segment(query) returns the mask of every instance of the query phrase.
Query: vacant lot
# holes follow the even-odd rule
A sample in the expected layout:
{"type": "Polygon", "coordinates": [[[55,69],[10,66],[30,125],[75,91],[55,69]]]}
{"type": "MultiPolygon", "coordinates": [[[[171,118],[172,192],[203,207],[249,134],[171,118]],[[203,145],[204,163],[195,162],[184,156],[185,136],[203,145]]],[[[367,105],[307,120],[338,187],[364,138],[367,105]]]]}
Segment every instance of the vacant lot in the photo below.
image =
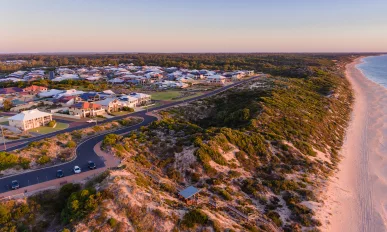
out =
{"type": "Polygon", "coordinates": [[[172,100],[174,98],[181,96],[181,95],[180,91],[176,90],[169,90],[167,91],[151,93],[152,99],[155,100],[164,100],[164,101],[168,100],[172,100]]]}

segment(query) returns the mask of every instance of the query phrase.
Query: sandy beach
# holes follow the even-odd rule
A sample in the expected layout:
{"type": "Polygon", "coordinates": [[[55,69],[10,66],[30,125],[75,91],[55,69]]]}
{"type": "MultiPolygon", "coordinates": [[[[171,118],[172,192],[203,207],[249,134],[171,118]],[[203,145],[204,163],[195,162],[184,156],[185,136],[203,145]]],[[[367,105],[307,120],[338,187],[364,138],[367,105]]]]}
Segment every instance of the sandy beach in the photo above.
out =
{"type": "Polygon", "coordinates": [[[346,75],[351,84],[354,91],[355,100],[350,124],[348,128],[344,145],[342,149],[342,159],[340,163],[338,172],[329,180],[329,184],[323,192],[323,199],[324,203],[317,213],[317,216],[323,224],[322,231],[342,232],[347,231],[387,231],[387,144],[385,138],[387,138],[387,90],[383,87],[367,79],[360,70],[355,67],[360,63],[362,59],[358,59],[346,66],[346,75]]]}

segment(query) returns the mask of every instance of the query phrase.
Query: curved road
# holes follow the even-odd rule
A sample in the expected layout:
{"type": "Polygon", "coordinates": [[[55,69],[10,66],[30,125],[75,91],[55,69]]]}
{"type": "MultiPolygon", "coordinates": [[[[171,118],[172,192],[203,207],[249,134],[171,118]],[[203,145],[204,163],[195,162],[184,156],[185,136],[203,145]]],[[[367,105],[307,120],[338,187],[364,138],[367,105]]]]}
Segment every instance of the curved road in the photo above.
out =
{"type": "MultiPolygon", "coordinates": [[[[60,169],[63,170],[65,176],[73,175],[72,168],[77,164],[81,169],[83,173],[89,171],[86,163],[90,160],[94,161],[98,169],[105,166],[104,161],[94,151],[94,147],[98,142],[102,141],[106,134],[113,133],[113,132],[108,132],[90,138],[82,142],[77,146],[76,151],[77,155],[75,159],[67,163],[63,163],[53,166],[23,173],[0,178],[0,194],[11,190],[10,185],[12,180],[18,180],[21,188],[56,179],[56,171],[60,169]]],[[[256,76],[248,79],[231,84],[194,98],[188,99],[189,100],[178,101],[153,108],[149,111],[154,111],[161,110],[184,103],[195,101],[204,98],[223,92],[231,88],[242,84],[251,80],[259,78],[261,76],[256,76]]],[[[120,116],[105,120],[100,123],[108,122],[132,116],[140,117],[144,119],[141,123],[114,131],[115,134],[121,134],[128,133],[141,127],[149,124],[157,119],[156,117],[147,115],[145,110],[128,115],[120,116]]],[[[22,144],[15,145],[7,149],[6,151],[10,151],[22,148],[26,146],[31,142],[54,136],[59,134],[89,127],[94,125],[87,124],[85,125],[77,126],[56,132],[22,140],[22,144]]]]}

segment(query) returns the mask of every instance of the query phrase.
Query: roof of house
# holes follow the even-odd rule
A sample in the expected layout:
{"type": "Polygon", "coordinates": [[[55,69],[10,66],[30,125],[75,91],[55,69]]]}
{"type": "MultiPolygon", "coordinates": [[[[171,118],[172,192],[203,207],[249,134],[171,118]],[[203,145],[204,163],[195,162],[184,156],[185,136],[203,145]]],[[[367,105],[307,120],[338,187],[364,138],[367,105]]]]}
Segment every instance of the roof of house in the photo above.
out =
{"type": "Polygon", "coordinates": [[[52,89],[45,91],[41,91],[39,94],[40,97],[48,97],[56,95],[64,92],[63,90],[52,89]]]}
{"type": "Polygon", "coordinates": [[[80,98],[84,100],[88,100],[88,99],[96,97],[96,96],[100,94],[93,92],[87,92],[89,93],[84,93],[78,96],[80,97],[80,98]]]}
{"type": "Polygon", "coordinates": [[[0,89],[0,94],[9,94],[18,92],[22,92],[23,90],[23,89],[16,87],[7,87],[9,88],[4,88],[0,89]]]}
{"type": "Polygon", "coordinates": [[[190,198],[196,194],[200,192],[200,190],[192,186],[189,186],[189,187],[179,192],[179,195],[185,198],[185,199],[189,199],[190,198]]]}
{"type": "Polygon", "coordinates": [[[30,85],[32,86],[27,87],[22,90],[27,91],[38,91],[47,90],[47,87],[45,87],[34,85],[30,85]]]}
{"type": "Polygon", "coordinates": [[[77,97],[75,96],[63,96],[58,99],[54,99],[54,102],[57,103],[66,103],[71,100],[77,97]]]}
{"type": "Polygon", "coordinates": [[[212,76],[208,76],[207,79],[225,79],[225,77],[221,75],[210,75],[212,76]]]}
{"type": "Polygon", "coordinates": [[[103,93],[112,95],[116,94],[111,90],[106,90],[102,91],[103,93]]]}
{"type": "Polygon", "coordinates": [[[131,98],[132,97],[139,98],[147,98],[152,96],[147,94],[142,93],[138,93],[132,92],[134,93],[130,93],[131,98]]]}
{"type": "Polygon", "coordinates": [[[71,106],[74,108],[83,109],[96,109],[101,108],[101,105],[94,103],[84,102],[80,102],[78,103],[77,103],[71,106]]]}
{"type": "Polygon", "coordinates": [[[48,116],[52,115],[52,114],[40,111],[38,109],[34,109],[32,110],[22,111],[22,112],[9,118],[9,120],[16,120],[20,121],[29,120],[42,117],[48,116]]]}
{"type": "Polygon", "coordinates": [[[95,101],[95,103],[103,106],[107,106],[112,102],[118,99],[112,98],[106,98],[106,99],[99,101],[95,101]]]}
{"type": "Polygon", "coordinates": [[[134,97],[127,95],[123,95],[125,96],[122,96],[118,99],[121,101],[137,101],[138,99],[134,97]]]}

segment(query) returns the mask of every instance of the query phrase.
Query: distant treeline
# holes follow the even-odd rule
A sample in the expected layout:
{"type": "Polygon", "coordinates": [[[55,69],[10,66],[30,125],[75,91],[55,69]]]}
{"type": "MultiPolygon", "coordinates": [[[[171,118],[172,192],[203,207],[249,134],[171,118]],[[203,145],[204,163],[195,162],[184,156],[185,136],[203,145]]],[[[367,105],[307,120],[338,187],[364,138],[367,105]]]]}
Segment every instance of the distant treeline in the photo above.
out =
{"type": "Polygon", "coordinates": [[[0,61],[13,60],[25,60],[29,62],[21,64],[10,64],[0,63],[0,72],[6,73],[34,67],[52,67],[72,65],[98,66],[111,65],[115,66],[121,63],[132,63],[136,65],[154,65],[166,67],[181,67],[193,69],[208,69],[229,71],[231,70],[250,69],[276,75],[292,77],[304,77],[309,76],[314,72],[312,67],[335,67],[326,63],[345,56],[348,57],[348,54],[263,54],[253,53],[249,54],[245,53],[218,53],[220,54],[211,53],[195,54],[197,53],[159,54],[137,53],[139,54],[76,54],[72,55],[66,54],[51,55],[35,54],[9,54],[0,55],[0,61]]]}

